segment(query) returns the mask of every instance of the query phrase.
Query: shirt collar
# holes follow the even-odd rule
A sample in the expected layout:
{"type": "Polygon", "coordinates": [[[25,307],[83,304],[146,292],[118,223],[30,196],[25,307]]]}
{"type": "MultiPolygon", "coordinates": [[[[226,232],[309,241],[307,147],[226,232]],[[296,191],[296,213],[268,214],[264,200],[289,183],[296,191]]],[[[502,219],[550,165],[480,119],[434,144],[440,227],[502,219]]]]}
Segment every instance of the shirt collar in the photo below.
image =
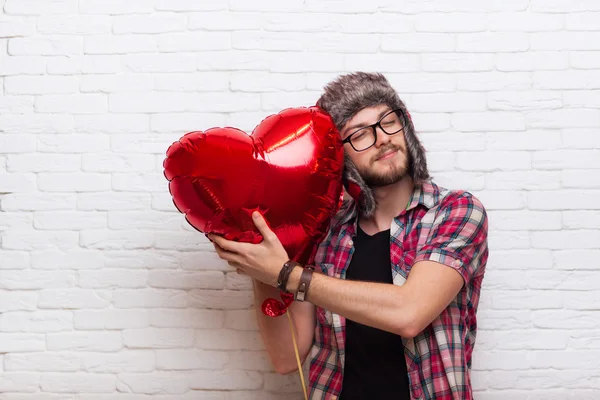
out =
{"type": "MultiPolygon", "coordinates": [[[[433,207],[439,202],[440,194],[439,187],[430,180],[420,185],[415,185],[412,196],[405,210],[400,213],[396,218],[406,211],[407,212],[421,205],[429,209],[433,207]]],[[[344,216],[340,219],[340,223],[343,224],[349,223],[348,232],[352,237],[357,233],[358,213],[358,204],[352,199],[351,203],[348,207],[344,216]]]]}

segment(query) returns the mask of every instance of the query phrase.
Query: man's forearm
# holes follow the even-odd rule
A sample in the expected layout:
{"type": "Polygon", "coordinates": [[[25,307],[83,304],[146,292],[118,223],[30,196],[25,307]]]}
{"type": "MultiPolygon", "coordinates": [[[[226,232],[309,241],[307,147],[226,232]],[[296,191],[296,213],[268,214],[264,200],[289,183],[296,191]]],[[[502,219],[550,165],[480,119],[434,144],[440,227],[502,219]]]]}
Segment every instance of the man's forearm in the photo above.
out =
{"type": "MultiPolygon", "coordinates": [[[[359,323],[394,333],[406,337],[411,337],[417,334],[412,327],[410,308],[406,303],[408,299],[404,298],[401,287],[390,284],[345,280],[334,278],[315,272],[312,278],[307,296],[307,300],[311,303],[359,323]]],[[[295,291],[299,285],[301,268],[297,267],[292,273],[288,282],[288,289],[295,291]]]]}

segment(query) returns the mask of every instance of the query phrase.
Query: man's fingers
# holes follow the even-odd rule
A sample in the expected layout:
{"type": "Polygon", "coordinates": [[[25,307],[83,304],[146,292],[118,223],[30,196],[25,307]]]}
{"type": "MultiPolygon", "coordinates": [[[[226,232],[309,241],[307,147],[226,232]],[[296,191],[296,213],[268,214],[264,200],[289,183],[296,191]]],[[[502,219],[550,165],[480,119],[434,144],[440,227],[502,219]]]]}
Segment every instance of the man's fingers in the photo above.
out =
{"type": "Polygon", "coordinates": [[[263,237],[266,241],[272,240],[276,237],[275,233],[270,229],[261,213],[255,210],[252,215],[254,224],[257,228],[263,237]]]}

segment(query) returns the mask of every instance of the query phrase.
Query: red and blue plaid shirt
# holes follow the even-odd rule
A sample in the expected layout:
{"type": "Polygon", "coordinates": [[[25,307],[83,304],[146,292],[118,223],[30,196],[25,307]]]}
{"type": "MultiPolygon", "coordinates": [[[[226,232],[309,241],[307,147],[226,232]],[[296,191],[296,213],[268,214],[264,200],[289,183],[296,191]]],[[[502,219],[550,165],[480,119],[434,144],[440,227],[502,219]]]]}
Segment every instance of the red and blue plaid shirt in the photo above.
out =
{"type": "MultiPolygon", "coordinates": [[[[470,377],[471,360],[477,330],[476,315],[482,281],[488,256],[487,239],[488,222],[485,210],[480,201],[468,192],[450,191],[439,187],[430,181],[415,188],[412,199],[405,210],[393,220],[390,233],[390,249],[393,284],[402,286],[415,262],[426,260],[438,262],[456,270],[463,277],[465,284],[457,296],[441,314],[433,320],[428,327],[413,339],[403,339],[411,394],[412,399],[461,400],[472,400],[472,391],[470,377]]],[[[335,400],[342,391],[345,355],[345,318],[317,306],[316,311],[317,321],[314,344],[310,356],[309,386],[311,399],[335,400]]],[[[357,207],[355,202],[347,201],[342,207],[331,224],[328,233],[315,253],[315,265],[329,276],[344,279],[354,251],[352,240],[357,231],[357,207]]]]}

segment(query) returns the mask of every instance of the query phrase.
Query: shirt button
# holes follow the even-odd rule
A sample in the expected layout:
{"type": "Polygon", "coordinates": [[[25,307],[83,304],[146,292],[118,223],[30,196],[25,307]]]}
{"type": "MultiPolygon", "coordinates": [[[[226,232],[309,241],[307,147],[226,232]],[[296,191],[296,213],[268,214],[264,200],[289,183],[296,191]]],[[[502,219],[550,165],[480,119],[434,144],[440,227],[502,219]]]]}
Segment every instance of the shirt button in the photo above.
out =
{"type": "Polygon", "coordinates": [[[349,246],[353,246],[353,242],[351,239],[348,243],[349,246]]]}

